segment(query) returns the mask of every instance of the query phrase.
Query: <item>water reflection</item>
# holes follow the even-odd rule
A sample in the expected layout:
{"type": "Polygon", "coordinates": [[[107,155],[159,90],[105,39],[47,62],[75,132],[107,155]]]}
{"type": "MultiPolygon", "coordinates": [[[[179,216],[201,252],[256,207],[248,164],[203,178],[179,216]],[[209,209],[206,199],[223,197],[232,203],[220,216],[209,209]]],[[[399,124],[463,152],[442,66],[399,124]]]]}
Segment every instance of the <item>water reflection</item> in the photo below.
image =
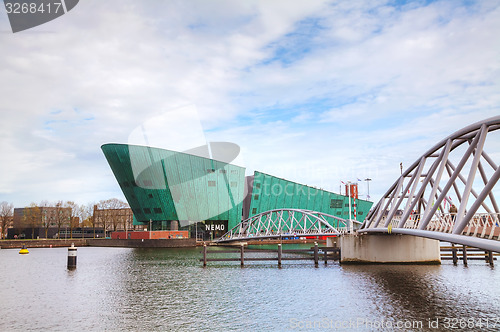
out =
{"type": "MultiPolygon", "coordinates": [[[[417,320],[426,323],[430,319],[449,317],[491,318],[500,314],[500,307],[498,303],[500,278],[498,271],[479,261],[465,269],[462,265],[423,266],[371,265],[355,266],[332,263],[314,268],[312,262],[285,262],[280,270],[274,262],[249,262],[245,268],[240,268],[239,263],[210,263],[207,268],[201,268],[199,248],[181,249],[78,248],[78,269],[71,271],[67,270],[67,249],[49,249],[31,249],[28,257],[20,257],[15,250],[0,250],[0,260],[3,266],[0,282],[0,311],[5,319],[0,322],[0,330],[19,331],[41,330],[138,331],[192,331],[253,330],[288,331],[295,328],[306,327],[306,322],[319,322],[316,328],[335,328],[334,324],[341,322],[405,320],[417,320]]],[[[360,325],[357,330],[373,330],[370,326],[360,325]]]]}

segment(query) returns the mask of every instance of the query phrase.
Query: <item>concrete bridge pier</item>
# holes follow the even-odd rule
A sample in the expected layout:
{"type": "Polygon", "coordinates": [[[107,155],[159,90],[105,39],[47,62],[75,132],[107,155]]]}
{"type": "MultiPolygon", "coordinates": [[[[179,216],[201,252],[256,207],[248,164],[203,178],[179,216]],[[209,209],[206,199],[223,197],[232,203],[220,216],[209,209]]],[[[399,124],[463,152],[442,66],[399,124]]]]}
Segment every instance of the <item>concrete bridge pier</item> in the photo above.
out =
{"type": "Polygon", "coordinates": [[[366,263],[413,264],[441,264],[440,251],[440,245],[438,240],[430,239],[408,235],[390,234],[367,234],[357,235],[347,234],[340,237],[341,257],[341,263],[361,264],[366,263]]]}

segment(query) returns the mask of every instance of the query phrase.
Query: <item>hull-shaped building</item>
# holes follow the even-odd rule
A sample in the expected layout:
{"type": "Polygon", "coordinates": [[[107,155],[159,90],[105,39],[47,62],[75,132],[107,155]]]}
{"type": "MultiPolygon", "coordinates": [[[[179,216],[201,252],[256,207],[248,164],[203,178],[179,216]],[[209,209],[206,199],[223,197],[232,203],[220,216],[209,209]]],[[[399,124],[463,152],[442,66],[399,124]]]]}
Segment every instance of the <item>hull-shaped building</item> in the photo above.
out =
{"type": "MultiPolygon", "coordinates": [[[[245,168],[222,161],[188,153],[182,153],[153,147],[121,144],[104,144],[102,150],[134,215],[134,222],[145,225],[154,230],[174,230],[179,229],[188,230],[193,234],[209,233],[211,238],[220,236],[249,216],[276,208],[294,208],[314,210],[348,219],[348,197],[312,187],[292,182],[259,172],[245,179],[245,168]]],[[[371,207],[372,202],[356,199],[357,213],[357,220],[362,221],[371,207]]]]}

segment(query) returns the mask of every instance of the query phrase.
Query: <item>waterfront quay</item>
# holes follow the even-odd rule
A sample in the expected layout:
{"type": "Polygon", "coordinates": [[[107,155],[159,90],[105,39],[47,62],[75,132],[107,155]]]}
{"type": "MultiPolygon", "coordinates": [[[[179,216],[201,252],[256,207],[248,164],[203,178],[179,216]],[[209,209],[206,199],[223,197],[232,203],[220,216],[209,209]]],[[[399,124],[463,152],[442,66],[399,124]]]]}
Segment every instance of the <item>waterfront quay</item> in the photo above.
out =
{"type": "Polygon", "coordinates": [[[0,241],[0,249],[6,249],[21,248],[24,244],[29,248],[44,248],[69,247],[73,244],[78,247],[111,247],[134,248],[170,248],[195,247],[196,243],[195,239],[189,238],[183,239],[65,239],[50,239],[28,240],[4,240],[0,241]]]}

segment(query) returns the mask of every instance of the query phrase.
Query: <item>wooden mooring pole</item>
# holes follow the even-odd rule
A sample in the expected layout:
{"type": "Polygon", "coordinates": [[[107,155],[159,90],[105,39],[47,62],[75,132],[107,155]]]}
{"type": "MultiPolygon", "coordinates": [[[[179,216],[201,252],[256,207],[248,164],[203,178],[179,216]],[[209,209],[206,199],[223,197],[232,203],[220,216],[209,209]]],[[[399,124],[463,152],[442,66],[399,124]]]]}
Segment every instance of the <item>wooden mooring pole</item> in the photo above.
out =
{"type": "Polygon", "coordinates": [[[454,244],[452,242],[451,247],[452,247],[451,251],[452,249],[452,254],[453,264],[456,265],[458,260],[457,251],[457,249],[456,249],[454,244]]]}
{"type": "Polygon", "coordinates": [[[296,261],[309,260],[313,260],[316,268],[319,264],[320,254],[320,249],[323,250],[323,258],[326,265],[328,260],[328,252],[333,252],[332,258],[334,261],[339,254],[339,249],[335,247],[319,247],[317,242],[315,242],[314,247],[310,247],[307,249],[283,249],[282,244],[278,244],[277,249],[253,249],[249,248],[245,249],[245,244],[240,244],[239,249],[238,247],[226,250],[209,250],[205,243],[203,246],[201,262],[203,262],[203,266],[206,267],[208,261],[223,261],[227,262],[231,261],[235,262],[239,261],[242,268],[245,266],[245,261],[277,261],[280,269],[284,260],[296,261]],[[273,253],[272,255],[265,257],[247,257],[245,260],[245,254],[249,253],[273,253]],[[215,258],[207,257],[211,254],[236,254],[239,253],[239,257],[223,257],[215,258]],[[287,254],[293,254],[291,258],[287,254]]]}
{"type": "Polygon", "coordinates": [[[463,263],[466,267],[467,265],[467,250],[465,245],[463,245],[462,251],[463,263]]]}
{"type": "Polygon", "coordinates": [[[316,267],[318,267],[319,257],[318,248],[318,244],[319,243],[315,242],[314,249],[314,263],[316,267]]]}
{"type": "Polygon", "coordinates": [[[278,257],[278,267],[281,267],[282,255],[282,244],[278,244],[278,253],[277,251],[278,257]]]}
{"type": "Polygon", "coordinates": [[[203,245],[203,266],[206,267],[207,263],[207,247],[205,243],[203,245]]]}
{"type": "Polygon", "coordinates": [[[240,247],[240,262],[242,268],[244,265],[244,244],[242,243],[240,247]]]}

